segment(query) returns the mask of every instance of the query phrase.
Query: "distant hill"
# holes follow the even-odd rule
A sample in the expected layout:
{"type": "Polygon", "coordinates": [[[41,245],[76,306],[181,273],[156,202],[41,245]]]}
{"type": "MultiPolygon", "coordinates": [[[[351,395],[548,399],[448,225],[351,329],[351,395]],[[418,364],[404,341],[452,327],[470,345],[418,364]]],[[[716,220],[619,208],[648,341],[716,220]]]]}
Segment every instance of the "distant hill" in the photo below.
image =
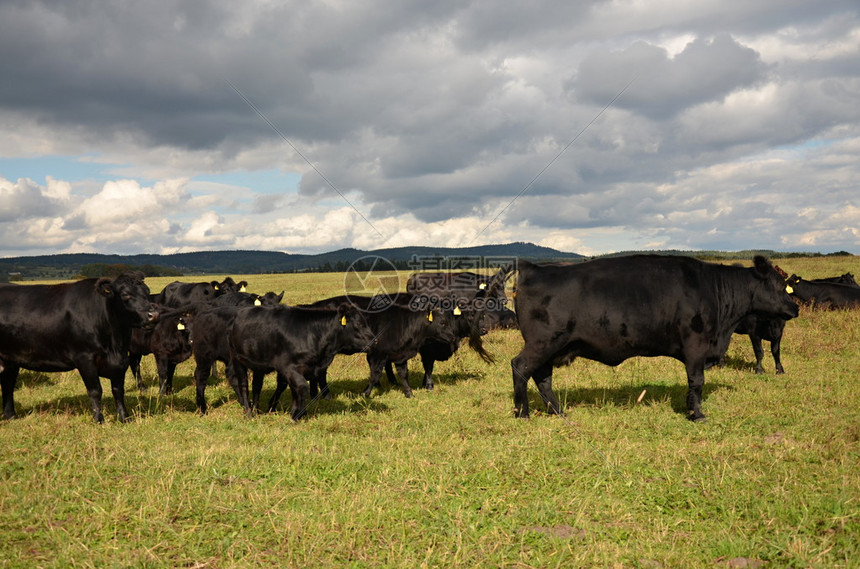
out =
{"type": "Polygon", "coordinates": [[[0,258],[0,274],[20,274],[21,279],[56,279],[71,278],[79,274],[85,266],[95,264],[122,264],[136,266],[149,265],[168,268],[184,275],[282,273],[319,270],[344,271],[355,261],[366,256],[382,257],[401,269],[415,268],[412,259],[438,256],[447,258],[480,257],[488,260],[517,257],[538,261],[579,261],[586,257],[575,253],[563,252],[529,243],[518,242],[509,244],[459,248],[419,247],[388,248],[370,251],[349,248],[315,255],[291,254],[272,251],[207,251],[161,255],[154,254],[114,255],[84,253],[0,258]]]}

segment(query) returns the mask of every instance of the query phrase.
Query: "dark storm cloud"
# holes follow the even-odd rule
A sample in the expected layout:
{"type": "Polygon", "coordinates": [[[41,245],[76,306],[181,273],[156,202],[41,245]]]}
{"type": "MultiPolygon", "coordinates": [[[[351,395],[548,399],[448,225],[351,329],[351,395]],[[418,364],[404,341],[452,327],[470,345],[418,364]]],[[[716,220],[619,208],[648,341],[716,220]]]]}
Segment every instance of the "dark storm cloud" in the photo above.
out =
{"type": "Polygon", "coordinates": [[[683,51],[671,59],[663,48],[640,41],[621,51],[593,52],[583,61],[575,78],[569,83],[573,97],[595,104],[606,104],[626,82],[633,80],[634,84],[617,103],[618,107],[633,110],[656,120],[666,120],[692,106],[711,101],[720,101],[727,95],[740,89],[753,86],[766,78],[766,67],[754,50],[743,46],[726,33],[711,39],[698,39],[688,44],[683,51]]]}

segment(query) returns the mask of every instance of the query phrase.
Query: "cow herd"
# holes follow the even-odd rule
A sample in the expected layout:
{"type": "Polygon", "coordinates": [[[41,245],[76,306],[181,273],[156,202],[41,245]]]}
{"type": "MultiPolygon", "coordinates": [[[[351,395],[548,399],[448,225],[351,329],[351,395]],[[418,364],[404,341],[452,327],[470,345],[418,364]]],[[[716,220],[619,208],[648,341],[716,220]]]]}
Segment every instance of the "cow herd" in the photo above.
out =
{"type": "Polygon", "coordinates": [[[275,372],[277,385],[265,408],[272,412],[287,387],[292,394],[291,418],[303,418],[313,397],[330,397],[326,371],[337,354],[365,353],[370,377],[363,395],[370,395],[385,371],[390,383],[398,380],[406,397],[412,396],[406,362],[419,354],[424,367],[423,388],[432,389],[434,363],[451,358],[464,339],[487,362],[493,361],[481,340],[492,328],[518,325],[525,343],[511,363],[516,417],[529,417],[528,381],[533,378],[549,413],[563,412],[552,388],[553,368],[583,357],[614,366],[633,356],[669,356],[685,364],[688,381],[687,409],[690,420],[704,420],[701,403],[705,369],[722,361],[733,333],[750,335],[756,356],[756,371],[762,373],[762,339],[770,341],[778,374],[783,372],[778,351],[785,322],[799,315],[795,299],[822,308],[860,307],[860,289],[849,273],[826,283],[783,274],[763,257],[756,257],[751,268],[713,264],[678,256],[640,255],[592,260],[577,264],[536,264],[521,260],[488,277],[472,273],[418,273],[409,278],[406,292],[374,297],[347,295],[294,306],[282,304],[284,293],[250,294],[230,277],[221,282],[170,283],[159,294],[151,294],[140,272],[54,285],[0,285],[0,385],[5,419],[16,416],[13,394],[20,368],[44,372],[79,371],[89,396],[95,421],[103,422],[101,377],[109,378],[119,421],[128,419],[123,388],[129,367],[141,388],[140,359],[150,353],[155,357],[161,393],[170,393],[176,365],[193,357],[198,412],[207,413],[205,389],[217,362],[223,362],[228,381],[246,415],[259,409],[264,375],[275,372]],[[514,312],[507,308],[505,283],[515,273],[514,312]]]}

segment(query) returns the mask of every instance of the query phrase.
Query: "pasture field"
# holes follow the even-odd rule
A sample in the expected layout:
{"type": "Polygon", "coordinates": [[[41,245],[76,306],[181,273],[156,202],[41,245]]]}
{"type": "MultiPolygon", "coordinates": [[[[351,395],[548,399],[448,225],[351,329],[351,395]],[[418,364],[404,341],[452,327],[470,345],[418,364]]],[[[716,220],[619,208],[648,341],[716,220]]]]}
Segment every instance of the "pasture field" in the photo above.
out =
{"type": "MultiPolygon", "coordinates": [[[[337,356],[328,376],[335,398],[311,403],[308,419],[291,423],[282,401],[281,411],[246,419],[222,375],[208,387],[209,415],[196,415],[191,361],[178,367],[174,395],[159,398],[156,387],[138,393],[129,373],[126,386],[131,423],[118,424],[107,380],[103,380],[106,424],[94,423],[80,375],[21,372],[15,398],[20,419],[0,423],[0,567],[181,567],[199,569],[239,567],[643,567],[860,567],[860,413],[857,394],[860,360],[860,311],[817,312],[802,308],[800,317],[787,325],[781,353],[787,374],[776,376],[766,347],[765,375],[754,375],[752,350],[746,337],[734,336],[725,367],[707,371],[703,407],[709,421],[696,425],[685,420],[686,381],[682,363],[668,358],[634,358],[614,368],[582,359],[556,371],[554,384],[567,416],[548,416],[533,384],[530,388],[532,419],[514,420],[510,360],[523,345],[518,331],[493,331],[485,340],[497,363],[486,365],[467,347],[436,367],[436,389],[407,400],[396,386],[364,398],[356,395],[366,384],[369,370],[362,356],[337,356]]],[[[245,275],[251,292],[286,291],[285,302],[300,303],[344,292],[340,274],[245,275]]],[[[810,278],[860,271],[860,257],[775,260],[784,270],[810,278]]],[[[154,386],[155,363],[147,355],[142,371],[154,386]]],[[[420,387],[419,361],[410,362],[411,384],[420,387]]],[[[147,279],[154,293],[171,279],[147,279]]],[[[274,389],[274,377],[267,377],[263,401],[274,389]]]]}

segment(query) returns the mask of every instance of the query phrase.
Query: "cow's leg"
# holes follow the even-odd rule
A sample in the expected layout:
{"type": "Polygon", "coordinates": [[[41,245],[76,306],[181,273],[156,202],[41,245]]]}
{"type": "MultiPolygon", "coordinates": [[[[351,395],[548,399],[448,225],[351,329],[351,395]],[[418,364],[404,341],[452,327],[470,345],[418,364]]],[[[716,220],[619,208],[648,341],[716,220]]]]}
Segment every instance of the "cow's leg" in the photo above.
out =
{"type": "Polygon", "coordinates": [[[310,397],[315,398],[319,395],[324,399],[331,400],[332,396],[327,381],[327,368],[322,368],[313,370],[308,378],[310,390],[310,397]]]}
{"type": "Polygon", "coordinates": [[[422,355],[421,358],[424,371],[424,376],[422,386],[427,390],[434,390],[433,373],[434,366],[436,361],[433,357],[422,355]]]}
{"type": "Polygon", "coordinates": [[[282,373],[278,372],[276,375],[277,379],[276,388],[272,396],[269,401],[267,411],[271,413],[274,411],[281,396],[288,386],[288,380],[282,373]]]}
{"type": "Polygon", "coordinates": [[[136,381],[139,390],[144,391],[146,387],[143,382],[140,367],[142,356],[141,354],[129,354],[129,366],[131,370],[132,374],[136,381]]]}
{"type": "MultiPolygon", "coordinates": [[[[128,416],[124,398],[125,368],[123,368],[121,372],[112,373],[110,378],[112,394],[114,399],[118,417],[118,420],[123,423],[128,421],[128,416]]],[[[98,376],[96,376],[96,380],[98,381],[98,376]]]]}
{"type": "Polygon", "coordinates": [[[776,369],[776,374],[784,374],[785,371],[781,363],[780,352],[781,336],[780,336],[770,342],[770,347],[773,358],[775,363],[776,369]]]}
{"type": "Polygon", "coordinates": [[[378,385],[381,374],[385,364],[385,360],[383,359],[372,357],[368,353],[367,359],[370,370],[370,377],[368,386],[363,392],[363,396],[369,396],[371,393],[374,387],[378,385]]]}
{"type": "Polygon", "coordinates": [[[292,393],[291,419],[295,420],[299,420],[306,414],[309,401],[309,387],[305,377],[292,366],[282,371],[284,375],[287,379],[292,393]]]}
{"type": "MultiPolygon", "coordinates": [[[[407,398],[411,398],[413,394],[411,387],[408,380],[408,368],[405,361],[396,364],[397,370],[404,394],[407,398]]],[[[385,364],[389,367],[393,364],[390,361],[385,364]]]]}
{"type": "Polygon", "coordinates": [[[77,366],[90,399],[93,415],[95,420],[100,423],[104,423],[104,418],[101,407],[102,396],[103,392],[98,371],[95,365],[89,362],[77,366]]]}
{"type": "Polygon", "coordinates": [[[19,367],[14,365],[9,365],[4,362],[0,361],[0,389],[2,389],[3,411],[5,419],[11,419],[16,417],[13,394],[17,378],[19,371],[19,367]]]}
{"type": "Polygon", "coordinates": [[[532,374],[541,396],[545,403],[548,414],[563,414],[557,398],[552,389],[552,378],[553,368],[551,363],[547,363],[537,368],[532,374]]]}
{"type": "Polygon", "coordinates": [[[196,401],[200,414],[206,414],[207,410],[207,405],[205,397],[205,391],[208,380],[208,374],[211,368],[212,363],[202,357],[198,358],[195,354],[195,359],[196,365],[194,373],[194,377],[196,390],[196,401]]]}
{"type": "Polygon", "coordinates": [[[543,362],[537,355],[532,353],[527,346],[515,357],[511,361],[514,393],[515,417],[524,418],[529,418],[528,385],[528,381],[543,362]]]}
{"type": "Polygon", "coordinates": [[[175,365],[171,366],[167,358],[163,356],[156,356],[157,373],[158,373],[160,384],[160,394],[165,395],[172,394],[173,391],[172,386],[173,373],[175,370],[175,365]]]}
{"type": "Polygon", "coordinates": [[[704,362],[700,359],[696,359],[686,363],[686,368],[688,380],[688,392],[687,399],[688,417],[690,420],[698,422],[706,420],[706,416],[702,413],[701,408],[702,393],[704,384],[704,362]]]}
{"type": "Polygon", "coordinates": [[[231,359],[226,366],[226,374],[230,384],[237,396],[239,404],[241,405],[246,416],[250,416],[252,412],[249,401],[248,390],[248,369],[234,359],[231,359]]]}
{"type": "Polygon", "coordinates": [[[265,372],[253,371],[252,376],[251,398],[250,403],[251,409],[256,411],[258,408],[262,390],[265,374],[265,372]]]}
{"type": "Polygon", "coordinates": [[[755,373],[760,374],[764,374],[763,361],[764,353],[762,343],[762,338],[754,334],[749,335],[753,349],[756,361],[755,373]]]}
{"type": "Polygon", "coordinates": [[[385,372],[389,385],[393,387],[397,382],[397,377],[393,369],[391,361],[385,361],[385,372]]]}

